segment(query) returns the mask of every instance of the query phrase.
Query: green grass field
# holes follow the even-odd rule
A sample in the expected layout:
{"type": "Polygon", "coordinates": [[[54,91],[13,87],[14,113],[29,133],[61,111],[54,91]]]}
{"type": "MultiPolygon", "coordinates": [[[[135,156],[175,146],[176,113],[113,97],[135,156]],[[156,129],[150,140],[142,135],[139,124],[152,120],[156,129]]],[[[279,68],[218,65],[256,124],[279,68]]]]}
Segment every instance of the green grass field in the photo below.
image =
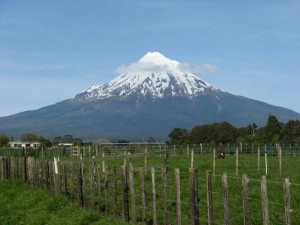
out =
{"type": "Polygon", "coordinates": [[[127,224],[120,219],[115,219],[111,217],[107,217],[95,212],[85,209],[79,207],[65,198],[56,196],[40,189],[40,188],[31,187],[27,184],[10,180],[0,180],[0,225],[15,225],[19,224],[32,225],[68,225],[66,224],[79,225],[99,224],[104,225],[116,225],[127,224]]]}
{"type": "MultiPolygon", "coordinates": [[[[48,194],[37,188],[30,189],[24,184],[3,181],[0,188],[1,194],[0,219],[5,218],[3,224],[43,224],[121,224],[121,222],[101,215],[95,212],[83,210],[70,203],[68,199],[55,197],[45,202],[41,201],[48,194]],[[11,199],[25,198],[34,197],[27,203],[14,203],[11,199]],[[14,213],[9,215],[7,208],[11,209],[14,213]],[[17,195],[27,188],[23,195],[17,195]],[[5,188],[8,192],[2,192],[5,188]],[[4,201],[8,207],[4,207],[4,201]],[[30,204],[36,206],[30,208],[30,204]]],[[[250,224],[262,224],[262,206],[260,184],[261,177],[266,174],[264,156],[260,156],[260,166],[258,171],[257,155],[239,155],[238,172],[236,176],[236,156],[227,154],[225,159],[215,159],[215,173],[212,178],[213,192],[213,208],[215,224],[224,224],[222,185],[222,175],[225,171],[228,176],[230,224],[243,224],[242,176],[242,174],[247,174],[249,181],[250,224]]],[[[284,197],[283,182],[284,178],[289,178],[291,189],[292,224],[300,224],[300,156],[284,155],[282,159],[282,169],[280,174],[279,165],[279,158],[275,156],[267,156],[267,181],[270,217],[270,224],[284,224],[284,197]]],[[[191,165],[191,156],[186,153],[169,156],[169,165],[167,183],[167,195],[168,217],[169,224],[176,224],[176,213],[175,168],[180,168],[182,224],[190,224],[190,202],[189,169],[191,165]]],[[[213,154],[200,155],[195,153],[194,160],[194,167],[198,169],[200,224],[207,224],[207,205],[206,174],[207,170],[213,171],[213,154]]],[[[114,215],[113,202],[113,174],[96,178],[94,186],[94,197],[96,210],[104,205],[107,198],[109,203],[108,214],[114,215]],[[102,188],[99,195],[97,184],[97,178],[101,180],[102,188]],[[109,181],[107,191],[103,185],[107,180],[109,181]]],[[[158,224],[163,224],[162,191],[162,178],[161,169],[157,169],[155,178],[156,182],[157,204],[158,224]]],[[[146,224],[152,224],[152,205],[151,182],[151,174],[148,170],[145,177],[146,187],[147,215],[146,224]]],[[[141,180],[139,172],[135,172],[134,176],[135,182],[135,197],[137,216],[138,221],[141,221],[142,210],[141,205],[141,180]]],[[[86,205],[90,206],[91,196],[88,172],[92,170],[91,164],[86,163],[84,169],[86,176],[86,205]]],[[[122,197],[121,176],[118,174],[118,206],[116,214],[120,219],[122,216],[122,197]]],[[[75,201],[78,195],[77,190],[77,167],[74,163],[72,170],[76,180],[68,181],[68,192],[73,185],[75,201]]],[[[165,156],[154,156],[147,159],[147,166],[162,164],[165,156]]],[[[105,163],[110,172],[114,166],[119,169],[124,162],[123,160],[114,160],[105,163]]],[[[143,167],[145,162],[143,158],[132,158],[131,163],[134,168],[143,167]]],[[[98,171],[102,170],[102,163],[98,161],[95,165],[98,171]]],[[[68,178],[70,178],[70,168],[67,168],[68,178]]],[[[59,173],[63,174],[63,169],[61,165],[59,173]]],[[[61,160],[68,159],[62,157],[61,160]]],[[[129,159],[126,164],[129,165],[129,159]]],[[[130,216],[132,211],[130,207],[130,216]]]]}

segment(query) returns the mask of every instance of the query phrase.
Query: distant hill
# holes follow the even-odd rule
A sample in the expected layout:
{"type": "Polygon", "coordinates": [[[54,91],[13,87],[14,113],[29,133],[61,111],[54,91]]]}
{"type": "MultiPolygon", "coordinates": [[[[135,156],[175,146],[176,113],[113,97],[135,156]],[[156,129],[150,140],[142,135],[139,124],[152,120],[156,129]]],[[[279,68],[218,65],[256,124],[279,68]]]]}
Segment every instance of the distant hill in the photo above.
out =
{"type": "Polygon", "coordinates": [[[185,70],[181,63],[167,58],[157,52],[149,52],[137,62],[133,64],[123,73],[110,82],[103,85],[95,85],[90,87],[85,91],[70,99],[32,111],[28,111],[5,117],[0,117],[0,131],[13,136],[18,136],[25,132],[33,132],[46,137],[60,136],[66,134],[70,134],[89,139],[103,138],[116,139],[145,140],[150,136],[160,139],[165,139],[173,128],[177,127],[191,129],[194,125],[226,121],[237,127],[246,126],[250,123],[255,123],[260,126],[265,125],[269,114],[275,115],[280,122],[286,122],[293,119],[300,120],[300,114],[291,110],[244,97],[231,94],[214,87],[201,79],[196,75],[185,70]]]}

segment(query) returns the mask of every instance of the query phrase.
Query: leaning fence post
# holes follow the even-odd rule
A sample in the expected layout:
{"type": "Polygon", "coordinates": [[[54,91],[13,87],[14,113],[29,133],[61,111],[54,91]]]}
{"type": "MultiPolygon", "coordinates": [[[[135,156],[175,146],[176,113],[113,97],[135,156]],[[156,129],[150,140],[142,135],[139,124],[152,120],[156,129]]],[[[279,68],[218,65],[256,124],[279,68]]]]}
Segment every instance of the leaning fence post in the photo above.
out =
{"type": "Polygon", "coordinates": [[[291,209],[290,192],[290,185],[291,185],[288,178],[285,178],[284,185],[284,193],[285,209],[285,223],[286,225],[290,225],[292,224],[291,221],[291,209]]]}
{"type": "Polygon", "coordinates": [[[198,170],[195,168],[191,168],[189,169],[190,175],[190,201],[191,219],[191,225],[199,225],[199,211],[198,192],[198,170]]]}
{"type": "Polygon", "coordinates": [[[268,202],[267,185],[267,181],[266,176],[262,176],[261,183],[261,188],[262,202],[263,218],[263,225],[268,225],[270,224],[269,219],[269,213],[268,202]]]}
{"type": "Polygon", "coordinates": [[[207,181],[207,202],[208,218],[208,225],[212,225],[214,224],[213,219],[213,197],[212,192],[213,194],[212,187],[212,175],[211,171],[206,171],[207,181]]]}
{"type": "Polygon", "coordinates": [[[229,202],[228,189],[227,178],[227,174],[225,173],[223,173],[222,177],[222,181],[223,197],[224,211],[224,215],[225,225],[229,225],[230,224],[229,219],[229,202]]]}

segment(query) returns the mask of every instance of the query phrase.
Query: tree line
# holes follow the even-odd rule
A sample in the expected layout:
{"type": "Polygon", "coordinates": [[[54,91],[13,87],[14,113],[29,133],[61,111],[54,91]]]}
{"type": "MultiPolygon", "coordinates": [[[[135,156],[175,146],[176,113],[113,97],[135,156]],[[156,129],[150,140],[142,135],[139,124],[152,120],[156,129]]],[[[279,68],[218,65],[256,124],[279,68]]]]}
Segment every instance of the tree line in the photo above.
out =
{"type": "Polygon", "coordinates": [[[223,143],[279,143],[283,144],[300,145],[300,121],[296,120],[291,120],[284,124],[279,122],[275,115],[269,115],[267,122],[265,126],[259,128],[254,122],[245,127],[236,128],[236,127],[227,122],[220,122],[211,124],[199,125],[193,127],[190,131],[184,128],[175,128],[170,132],[169,137],[168,144],[175,145],[180,145],[200,143],[206,143],[213,144],[217,145],[223,143]]]}

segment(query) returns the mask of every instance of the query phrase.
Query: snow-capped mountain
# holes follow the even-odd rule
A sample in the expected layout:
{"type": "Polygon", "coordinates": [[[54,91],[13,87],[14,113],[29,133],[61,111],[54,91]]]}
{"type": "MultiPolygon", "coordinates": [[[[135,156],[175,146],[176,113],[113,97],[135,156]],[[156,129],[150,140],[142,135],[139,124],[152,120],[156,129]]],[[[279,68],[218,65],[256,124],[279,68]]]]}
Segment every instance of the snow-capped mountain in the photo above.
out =
{"type": "Polygon", "coordinates": [[[77,99],[84,100],[90,100],[103,99],[112,97],[125,98],[134,94],[138,95],[138,100],[140,100],[147,96],[154,99],[167,97],[182,96],[190,98],[209,93],[216,92],[221,92],[221,91],[201,79],[194,74],[184,70],[186,69],[182,64],[177,61],[169,59],[158,52],[149,52],[137,62],[128,67],[126,71],[108,83],[103,85],[96,85],[90,87],[82,93],[76,96],[77,99]]]}
{"type": "Polygon", "coordinates": [[[31,132],[48,137],[60,136],[70,134],[87,139],[108,138],[113,140],[124,139],[137,140],[141,141],[146,140],[151,136],[161,140],[166,139],[171,130],[177,127],[190,129],[196,125],[226,121],[237,127],[246,126],[250,123],[255,123],[259,126],[265,125],[269,114],[275,115],[279,121],[284,122],[291,120],[300,120],[300,114],[287,109],[244,97],[231,94],[214,87],[190,72],[194,69],[174,60],[169,59],[157,52],[149,52],[138,61],[130,65],[119,68],[120,75],[107,84],[91,86],[83,92],[70,99],[35,110],[20,113],[10,116],[0,118],[0,131],[16,137],[25,132],[31,132]]]}

